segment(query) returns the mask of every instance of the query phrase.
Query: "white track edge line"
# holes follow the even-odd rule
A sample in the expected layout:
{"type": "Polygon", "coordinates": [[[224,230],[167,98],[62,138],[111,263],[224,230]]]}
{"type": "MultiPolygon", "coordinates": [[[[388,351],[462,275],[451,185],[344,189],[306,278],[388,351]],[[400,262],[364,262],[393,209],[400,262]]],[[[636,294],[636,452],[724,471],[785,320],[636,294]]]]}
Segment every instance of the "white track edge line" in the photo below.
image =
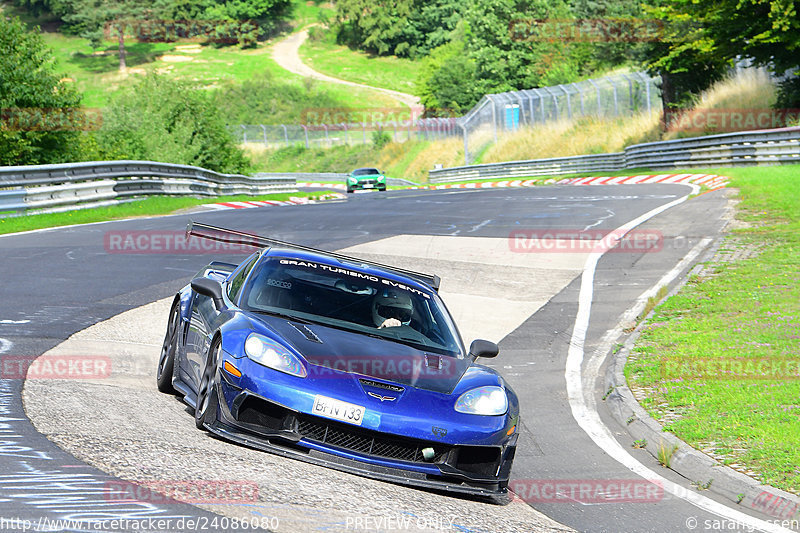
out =
{"type": "MultiPolygon", "coordinates": [[[[584,357],[584,344],[589,323],[593,293],[593,282],[597,264],[604,252],[594,252],[589,255],[582,272],[578,309],[568,351],[565,374],[568,398],[572,414],[577,423],[597,445],[611,457],[634,473],[648,480],[661,483],[665,491],[701,509],[744,526],[762,531],[781,533],[791,533],[791,530],[743,513],[690,490],[663,477],[639,462],[624,449],[614,437],[610,430],[603,424],[596,410],[591,409],[587,404],[582,385],[581,367],[584,357]]],[[[687,200],[689,195],[656,208],[617,228],[613,233],[622,235],[653,217],[687,200]]]]}

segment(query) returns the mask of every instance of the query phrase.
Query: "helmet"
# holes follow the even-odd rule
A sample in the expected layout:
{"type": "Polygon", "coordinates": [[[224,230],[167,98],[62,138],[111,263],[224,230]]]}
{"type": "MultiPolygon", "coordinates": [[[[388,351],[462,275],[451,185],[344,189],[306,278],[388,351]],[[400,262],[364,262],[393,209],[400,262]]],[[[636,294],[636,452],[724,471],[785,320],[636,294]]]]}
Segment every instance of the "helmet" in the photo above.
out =
{"type": "Polygon", "coordinates": [[[402,292],[384,290],[379,292],[373,300],[372,309],[373,320],[376,326],[380,326],[387,319],[394,318],[406,325],[410,323],[413,313],[413,304],[410,296],[402,292]]]}

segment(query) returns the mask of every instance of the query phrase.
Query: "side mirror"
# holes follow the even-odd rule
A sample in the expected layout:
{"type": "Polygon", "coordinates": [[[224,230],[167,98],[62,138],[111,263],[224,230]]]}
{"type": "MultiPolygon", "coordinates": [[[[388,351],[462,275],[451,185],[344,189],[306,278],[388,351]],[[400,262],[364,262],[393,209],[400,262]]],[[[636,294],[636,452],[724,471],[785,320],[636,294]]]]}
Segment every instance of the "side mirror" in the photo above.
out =
{"type": "Polygon", "coordinates": [[[223,293],[222,285],[217,281],[204,277],[200,277],[191,281],[191,287],[196,293],[212,298],[215,308],[219,311],[224,308],[223,293]]]}
{"type": "Polygon", "coordinates": [[[469,353],[475,359],[480,357],[487,358],[492,358],[497,356],[499,352],[499,347],[494,342],[478,339],[471,342],[469,353]]]}

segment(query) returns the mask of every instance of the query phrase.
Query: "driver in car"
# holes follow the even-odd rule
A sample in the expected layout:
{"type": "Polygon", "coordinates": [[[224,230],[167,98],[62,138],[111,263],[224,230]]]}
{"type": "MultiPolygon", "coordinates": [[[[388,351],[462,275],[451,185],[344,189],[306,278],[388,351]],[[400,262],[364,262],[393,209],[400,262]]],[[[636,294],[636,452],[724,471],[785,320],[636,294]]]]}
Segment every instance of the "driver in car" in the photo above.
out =
{"type": "Polygon", "coordinates": [[[410,295],[400,292],[384,290],[378,292],[373,301],[372,306],[372,313],[374,322],[378,329],[390,327],[409,326],[413,313],[413,305],[410,295]]]}

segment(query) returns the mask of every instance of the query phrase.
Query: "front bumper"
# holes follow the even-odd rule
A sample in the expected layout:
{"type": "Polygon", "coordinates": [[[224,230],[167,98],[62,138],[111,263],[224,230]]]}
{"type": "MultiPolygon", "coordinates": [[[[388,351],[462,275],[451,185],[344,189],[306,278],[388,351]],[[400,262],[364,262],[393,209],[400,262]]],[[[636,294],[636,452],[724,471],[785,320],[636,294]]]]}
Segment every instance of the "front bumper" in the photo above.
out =
{"type": "Polygon", "coordinates": [[[347,187],[351,190],[382,190],[386,188],[386,182],[373,179],[366,179],[364,180],[360,180],[354,183],[352,182],[348,182],[347,187]]]}
{"type": "Polygon", "coordinates": [[[486,496],[506,493],[517,442],[517,434],[512,435],[502,446],[464,446],[414,439],[379,432],[295,411],[241,389],[223,378],[215,396],[219,406],[215,422],[207,427],[212,433],[250,447],[367,477],[413,486],[486,496]],[[421,453],[423,448],[433,448],[433,457],[426,461],[421,453]],[[222,398],[222,386],[230,402],[230,407],[222,398]]]}

